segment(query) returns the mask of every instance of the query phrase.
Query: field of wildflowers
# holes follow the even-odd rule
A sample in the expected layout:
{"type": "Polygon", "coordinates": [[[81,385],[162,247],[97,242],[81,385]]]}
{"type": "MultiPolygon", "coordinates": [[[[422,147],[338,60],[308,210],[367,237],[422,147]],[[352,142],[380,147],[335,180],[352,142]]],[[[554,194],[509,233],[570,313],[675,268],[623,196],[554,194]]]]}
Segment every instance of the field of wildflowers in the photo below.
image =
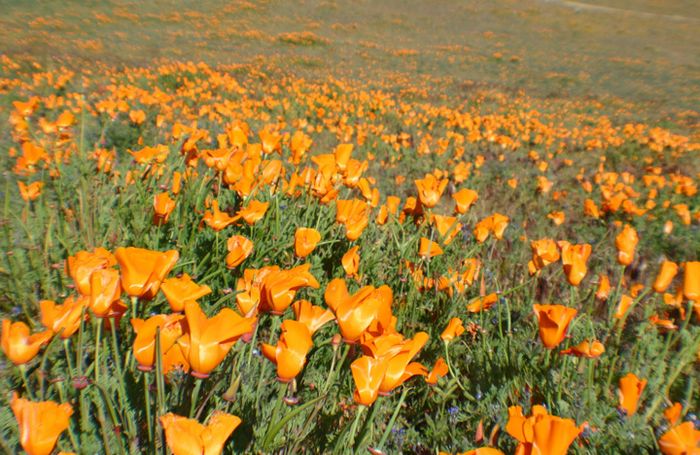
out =
{"type": "MultiPolygon", "coordinates": [[[[202,62],[176,55],[145,64],[65,55],[47,62],[19,40],[0,56],[1,259],[0,266],[0,449],[7,453],[51,454],[386,453],[449,454],[700,453],[700,195],[700,138],[697,111],[665,109],[661,120],[645,102],[620,101],[615,106],[637,106],[649,121],[634,120],[634,108],[610,112],[596,101],[575,97],[552,100],[486,86],[444,96],[433,77],[414,79],[398,73],[373,79],[298,73],[281,64],[202,62]]],[[[299,48],[302,61],[310,48],[335,46],[317,27],[279,32],[265,45],[299,48]]],[[[40,16],[47,37],[66,37],[99,55],[104,47],[72,36],[69,16],[40,16]]],[[[107,25],[120,18],[138,23],[155,19],[124,6],[96,18],[107,25]]],[[[395,57],[413,59],[422,52],[403,49],[395,57]]],[[[204,40],[218,28],[198,29],[204,40]]],[[[196,15],[169,19],[179,25],[196,15]]]]}

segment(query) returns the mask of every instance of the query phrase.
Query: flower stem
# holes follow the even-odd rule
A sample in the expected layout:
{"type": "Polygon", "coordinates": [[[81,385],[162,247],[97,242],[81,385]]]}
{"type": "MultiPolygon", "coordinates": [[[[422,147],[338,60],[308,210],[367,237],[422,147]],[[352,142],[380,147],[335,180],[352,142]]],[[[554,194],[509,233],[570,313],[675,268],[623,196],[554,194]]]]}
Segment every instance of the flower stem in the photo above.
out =
{"type": "Polygon", "coordinates": [[[408,393],[409,389],[405,387],[400,397],[396,407],[389,422],[385,431],[381,438],[379,443],[377,447],[380,451],[384,445],[394,425],[403,404],[408,393]]]}

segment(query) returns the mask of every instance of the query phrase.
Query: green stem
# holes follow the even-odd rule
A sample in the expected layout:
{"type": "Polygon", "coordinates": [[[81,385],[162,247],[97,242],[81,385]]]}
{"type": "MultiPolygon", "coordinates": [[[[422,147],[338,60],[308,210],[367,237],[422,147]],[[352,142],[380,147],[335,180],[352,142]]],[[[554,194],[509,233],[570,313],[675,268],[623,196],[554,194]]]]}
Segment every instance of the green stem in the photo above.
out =
{"type": "Polygon", "coordinates": [[[459,372],[454,369],[452,365],[449,353],[449,343],[444,343],[445,349],[445,356],[450,374],[456,381],[458,385],[467,399],[474,402],[476,401],[474,397],[468,392],[461,382],[459,378],[459,372]]]}
{"type": "Polygon", "coordinates": [[[148,433],[148,441],[151,442],[153,441],[153,433],[151,411],[150,385],[149,377],[149,373],[143,373],[143,382],[144,392],[145,408],[147,425],[148,433]]]}
{"type": "Polygon", "coordinates": [[[26,393],[29,397],[30,400],[34,400],[34,396],[29,386],[29,383],[28,378],[26,372],[26,365],[22,363],[19,367],[20,372],[22,380],[26,393]]]}
{"type": "Polygon", "coordinates": [[[267,450],[269,446],[274,435],[273,434],[272,429],[277,421],[276,418],[278,415],[286,393],[288,387],[288,383],[280,383],[279,385],[278,396],[274,407],[272,412],[270,416],[270,423],[263,439],[263,445],[262,443],[263,450],[267,450]]]}
{"type": "Polygon", "coordinates": [[[100,361],[100,347],[101,343],[102,319],[98,319],[96,322],[95,333],[96,331],[95,338],[95,382],[99,382],[99,373],[101,368],[100,361]]]}
{"type": "Polygon", "coordinates": [[[190,405],[189,418],[193,418],[195,413],[196,405],[198,401],[200,390],[201,390],[202,382],[204,382],[204,379],[195,379],[195,386],[191,398],[190,405]]]}
{"type": "Polygon", "coordinates": [[[381,438],[379,443],[377,449],[381,450],[384,446],[399,414],[402,406],[404,402],[409,390],[408,388],[404,388],[401,395],[399,400],[385,431],[381,438]]]}

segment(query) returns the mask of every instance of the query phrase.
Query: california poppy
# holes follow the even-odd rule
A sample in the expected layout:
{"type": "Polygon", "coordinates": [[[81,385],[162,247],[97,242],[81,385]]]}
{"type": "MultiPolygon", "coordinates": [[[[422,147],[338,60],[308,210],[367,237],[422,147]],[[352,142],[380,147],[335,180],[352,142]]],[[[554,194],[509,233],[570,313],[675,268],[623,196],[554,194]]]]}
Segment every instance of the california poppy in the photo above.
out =
{"type": "Polygon", "coordinates": [[[561,351],[560,354],[565,355],[573,355],[579,357],[593,358],[597,358],[605,352],[605,348],[603,344],[597,340],[591,341],[593,342],[584,341],[575,346],[561,351]]]}
{"type": "Polygon", "coordinates": [[[379,387],[389,365],[385,361],[368,356],[362,356],[351,363],[351,370],[355,385],[354,398],[355,402],[361,405],[370,406],[376,401],[379,393],[379,387]]]}
{"type": "Polygon", "coordinates": [[[310,329],[304,323],[293,320],[286,320],[282,322],[281,328],[282,332],[276,346],[263,343],[261,349],[263,355],[277,366],[277,377],[280,382],[288,382],[294,379],[302,370],[306,362],[306,356],[313,345],[310,329]]]}
{"type": "Polygon", "coordinates": [[[636,247],[639,240],[636,229],[627,224],[625,224],[624,228],[616,238],[615,243],[618,250],[618,262],[622,265],[630,265],[633,261],[636,247]]]}
{"type": "Polygon", "coordinates": [[[559,241],[558,244],[561,249],[561,258],[564,270],[567,276],[568,282],[574,286],[578,286],[581,282],[587,273],[587,261],[590,256],[592,249],[590,244],[583,244],[573,245],[565,241],[559,241]]]}
{"type": "Polygon", "coordinates": [[[432,385],[436,385],[439,379],[447,375],[449,369],[447,364],[444,359],[445,358],[439,357],[435,364],[428,374],[425,380],[427,384],[432,385]]]}
{"type": "Polygon", "coordinates": [[[420,240],[419,251],[418,255],[423,258],[427,259],[443,254],[443,251],[439,244],[429,239],[422,237],[420,240]]]}
{"type": "Polygon", "coordinates": [[[297,321],[306,325],[312,335],[324,325],[329,322],[335,319],[335,317],[332,312],[319,306],[312,305],[308,300],[298,300],[291,305],[297,321]]]}
{"type": "Polygon", "coordinates": [[[92,273],[96,270],[109,268],[116,264],[116,259],[109,251],[103,248],[96,248],[91,252],[85,251],[81,251],[67,258],[65,268],[66,273],[72,278],[78,291],[83,295],[90,295],[90,280],[92,273]]]}
{"type": "Polygon", "coordinates": [[[624,317],[628,310],[634,302],[633,298],[628,295],[624,294],[621,297],[615,312],[613,316],[617,319],[621,319],[624,317]]]}
{"type": "Polygon", "coordinates": [[[678,265],[671,261],[666,260],[662,263],[653,285],[653,288],[656,292],[661,293],[665,292],[671,283],[676,274],[678,270],[678,265]]]}
{"type": "Polygon", "coordinates": [[[508,408],[509,419],[505,430],[519,442],[515,454],[530,454],[565,455],[570,445],[582,431],[573,420],[550,415],[543,406],[535,405],[532,409],[531,417],[524,417],[521,406],[513,406],[508,408]]]}
{"type": "Polygon", "coordinates": [[[686,299],[696,301],[700,300],[700,261],[694,261],[684,263],[684,273],[683,294],[686,299]]]}
{"type": "Polygon", "coordinates": [[[249,257],[253,250],[254,243],[245,237],[238,235],[234,235],[227,240],[227,247],[228,253],[225,260],[227,268],[231,269],[239,265],[249,257]]]}
{"type": "Polygon", "coordinates": [[[641,395],[647,383],[646,379],[639,379],[634,373],[629,373],[619,380],[618,398],[619,396],[619,407],[626,412],[626,416],[631,416],[636,413],[641,395]]]}
{"type": "Polygon", "coordinates": [[[40,196],[43,186],[43,182],[37,181],[27,185],[23,182],[19,181],[18,184],[20,195],[26,202],[32,201],[36,199],[40,196]]]}
{"type": "Polygon", "coordinates": [[[539,323],[539,332],[540,338],[546,348],[551,349],[557,346],[565,338],[569,325],[576,314],[577,310],[560,305],[544,305],[534,304],[533,308],[539,323]]]}
{"type": "Polygon", "coordinates": [[[498,296],[496,293],[492,293],[485,296],[476,298],[472,302],[467,305],[467,310],[471,313],[476,313],[487,310],[498,302],[498,296]]]}
{"type": "Polygon", "coordinates": [[[130,321],[133,327],[136,336],[133,342],[133,347],[134,357],[138,363],[138,368],[143,371],[150,371],[155,363],[155,339],[158,329],[160,334],[159,339],[161,356],[165,354],[176,342],[179,337],[183,334],[183,326],[180,321],[185,317],[179,314],[175,314],[165,315],[155,315],[146,320],[134,318],[130,321]]]}
{"type": "Polygon", "coordinates": [[[46,401],[36,402],[21,398],[13,391],[10,406],[16,418],[19,428],[21,447],[30,455],[48,455],[53,452],[60,434],[69,427],[69,420],[74,411],[69,403],[59,404],[53,401],[46,401]]]}
{"type": "Polygon", "coordinates": [[[209,294],[212,292],[209,286],[205,285],[199,285],[193,281],[189,275],[185,273],[180,277],[167,278],[162,282],[161,289],[167,300],[173,312],[183,312],[185,301],[196,300],[209,294]]]}
{"type": "Polygon", "coordinates": [[[670,426],[674,426],[678,421],[681,417],[683,407],[680,403],[676,402],[671,406],[664,410],[664,416],[670,426]]]}
{"type": "Polygon", "coordinates": [[[430,208],[434,207],[438,203],[441,196],[449,181],[447,179],[439,180],[432,174],[426,174],[423,179],[418,179],[414,181],[418,191],[418,196],[423,206],[430,208]]]}
{"type": "Polygon", "coordinates": [[[303,258],[309,255],[316,247],[321,238],[321,234],[316,229],[300,227],[295,231],[295,252],[296,256],[303,258]]]}
{"type": "Polygon", "coordinates": [[[233,415],[216,410],[209,418],[207,425],[203,425],[196,420],[169,413],[160,417],[160,422],[163,427],[167,444],[174,455],[217,455],[221,453],[227,440],[233,432],[241,423],[241,419],[233,415]]]}
{"type": "Polygon", "coordinates": [[[476,191],[469,189],[463,189],[451,195],[455,202],[455,212],[461,214],[465,214],[469,209],[478,199],[478,195],[476,191]]]}
{"type": "Polygon", "coordinates": [[[122,292],[121,279],[119,271],[115,269],[110,268],[106,269],[99,269],[93,272],[90,277],[90,283],[89,306],[95,316],[102,318],[107,317],[112,317],[119,313],[123,312],[123,305],[119,299],[122,292]]]}
{"type": "Polygon", "coordinates": [[[608,299],[610,293],[611,287],[610,282],[608,276],[604,274],[600,274],[598,281],[598,287],[595,295],[598,300],[605,301],[608,299]]]}
{"type": "Polygon", "coordinates": [[[245,318],[228,308],[223,308],[218,314],[211,318],[207,318],[197,302],[189,301],[185,303],[185,314],[187,322],[187,332],[177,340],[181,347],[184,355],[192,369],[192,375],[201,378],[206,378],[213,369],[221,363],[233,345],[241,336],[252,331],[256,318],[245,318]]]}
{"type": "Polygon", "coordinates": [[[67,339],[79,330],[80,325],[83,314],[83,309],[87,306],[88,298],[83,296],[77,297],[72,296],[65,299],[63,304],[58,305],[53,301],[47,300],[43,300],[39,302],[41,314],[41,321],[43,325],[52,330],[54,334],[60,334],[62,339],[67,339]]]}
{"type": "Polygon", "coordinates": [[[311,287],[316,289],[321,286],[310,271],[311,264],[307,264],[300,265],[288,270],[275,270],[266,275],[262,282],[260,293],[260,311],[268,311],[274,314],[281,314],[290,306],[294,299],[298,290],[304,287],[311,287]]]}
{"type": "Polygon", "coordinates": [[[19,321],[14,323],[7,319],[3,319],[2,324],[2,332],[0,336],[0,343],[5,354],[15,365],[20,365],[25,364],[32,360],[37,354],[40,348],[47,343],[52,338],[53,334],[52,330],[46,330],[30,336],[30,328],[23,322],[19,321]]]}
{"type": "Polygon", "coordinates": [[[360,246],[354,246],[345,253],[341,259],[341,263],[346,274],[347,275],[352,277],[357,275],[358,269],[359,271],[360,256],[358,252],[360,246]]]}
{"type": "Polygon", "coordinates": [[[530,245],[532,252],[532,263],[535,270],[540,270],[550,264],[559,260],[560,256],[559,248],[554,240],[550,239],[542,239],[540,240],[532,241],[530,245]]]}
{"type": "Polygon", "coordinates": [[[179,257],[179,253],[175,250],[163,252],[130,247],[128,248],[118,248],[115,252],[115,257],[120,266],[121,274],[121,282],[124,290],[128,295],[145,300],[150,300],[154,298],[160,288],[161,282],[174,266],[179,257]]]}
{"type": "Polygon", "coordinates": [[[237,218],[242,218],[249,225],[253,225],[258,221],[263,218],[269,206],[269,202],[264,202],[255,200],[251,200],[246,207],[239,210],[236,215],[237,218]]]}
{"type": "Polygon", "coordinates": [[[393,318],[391,307],[393,296],[391,289],[385,285],[378,288],[371,286],[365,286],[352,295],[348,292],[344,279],[334,279],[327,286],[324,294],[324,298],[329,307],[334,311],[344,341],[351,343],[357,342],[365,331],[371,330],[374,326],[380,334],[391,326],[393,318]]]}
{"type": "Polygon", "coordinates": [[[154,210],[153,224],[157,226],[167,223],[170,215],[174,209],[176,204],[174,200],[170,196],[167,192],[163,192],[154,196],[153,208],[154,210]]]}
{"type": "Polygon", "coordinates": [[[688,421],[673,427],[662,435],[658,442],[661,452],[665,455],[690,455],[700,453],[700,430],[697,430],[692,422],[688,421]]]}
{"type": "Polygon", "coordinates": [[[214,200],[211,204],[211,211],[205,211],[202,222],[207,224],[210,227],[216,231],[220,231],[224,229],[228,226],[237,222],[240,218],[240,216],[231,216],[227,213],[219,210],[218,201],[214,200]]]}
{"type": "Polygon", "coordinates": [[[465,330],[461,319],[455,317],[450,320],[448,325],[441,334],[441,338],[445,343],[449,343],[454,339],[460,336],[465,330]]]}

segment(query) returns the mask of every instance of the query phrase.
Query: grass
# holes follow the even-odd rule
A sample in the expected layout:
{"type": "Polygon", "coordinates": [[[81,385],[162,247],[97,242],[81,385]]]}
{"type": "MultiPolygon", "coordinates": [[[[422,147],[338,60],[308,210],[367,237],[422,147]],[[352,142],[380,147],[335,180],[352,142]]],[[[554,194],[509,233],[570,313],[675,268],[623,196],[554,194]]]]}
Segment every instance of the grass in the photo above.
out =
{"type": "MultiPolygon", "coordinates": [[[[412,358],[429,370],[442,357],[450,368],[433,387],[418,375],[366,407],[357,402],[351,364],[369,356],[371,335],[361,345],[338,342],[339,324],[332,321],[315,333],[303,368],[288,385],[277,382],[275,365],[261,354],[261,343],[278,343],[283,322],[296,318],[290,308],[277,315],[263,309],[254,315],[255,325],[203,380],[177,368],[161,376],[167,357],[160,337],[152,372],[139,371],[135,357],[136,330],[130,320],[174,312],[162,291],[150,300],[119,293],[127,311],[121,318],[96,319],[94,302],[83,304],[86,317],[66,343],[57,334],[20,367],[13,364],[3,343],[0,403],[10,403],[10,394],[71,404],[74,411],[57,449],[85,453],[165,453],[181,435],[168,433],[158,418],[170,412],[204,422],[220,410],[243,420],[224,445],[226,453],[364,452],[370,448],[389,453],[453,453],[488,445],[510,453],[519,444],[508,429],[509,407],[520,405],[528,416],[536,404],[582,428],[569,449],[571,453],[655,453],[673,425],[663,412],[676,401],[682,405],[681,420],[697,423],[700,338],[696,303],[682,295],[688,264],[699,260],[698,201],[697,65],[695,15],[683,2],[655,3],[624,0],[609,6],[659,15],[682,15],[683,19],[573,8],[556,2],[398,3],[271,2],[135,3],[2,3],[0,81],[1,228],[0,311],[4,319],[26,322],[33,333],[42,331],[41,300],[64,302],[81,291],[64,262],[81,251],[129,247],[178,252],[179,258],[167,277],[187,275],[213,291],[198,301],[209,318],[228,308],[242,314],[245,274],[271,265],[291,271],[278,286],[301,279],[297,267],[306,263],[319,286],[301,286],[292,299],[332,309],[327,293],[334,279],[345,279],[351,294],[366,286],[389,286],[396,331],[409,341],[423,331],[430,337],[412,358]],[[531,276],[532,240],[549,239],[592,245],[584,280],[575,287],[559,259],[531,276]],[[533,304],[557,303],[578,311],[556,349],[544,347],[533,304]],[[258,222],[235,222],[217,232],[203,221],[215,202],[231,217],[255,200],[270,204],[258,222]],[[337,219],[341,199],[367,202],[368,222],[357,239],[337,219]],[[430,215],[453,215],[455,192],[469,188],[479,196],[467,213],[457,214],[452,242],[430,215]],[[448,180],[434,207],[410,210],[420,190],[414,181],[428,174],[448,180]],[[646,381],[636,413],[624,411],[618,396],[619,381],[629,372],[646,381]],[[325,171],[317,157],[352,143],[352,158],[365,167],[360,184],[340,159],[325,171]],[[631,265],[619,265],[615,238],[628,223],[640,236],[631,265]],[[251,240],[254,249],[240,265],[226,269],[227,240],[236,234],[251,240]],[[509,217],[502,239],[476,240],[476,226],[495,212],[509,217]],[[294,255],[297,227],[315,227],[322,239],[307,258],[294,255]],[[683,267],[664,295],[651,289],[663,258],[683,267]],[[605,354],[593,359],[558,354],[562,350],[595,338],[605,345],[605,354]],[[154,195],[167,192],[176,203],[166,224],[154,224],[154,195]],[[400,197],[400,209],[383,223],[376,220],[389,195],[400,197]],[[352,277],[341,261],[352,246],[359,247],[359,271],[352,277]],[[440,335],[455,316],[467,330],[447,344],[440,335]],[[422,237],[438,243],[444,253],[429,259],[418,253],[422,237]],[[472,314],[466,306],[491,293],[497,294],[495,306],[472,314]],[[138,162],[133,152],[160,145],[163,157],[138,162]],[[36,198],[21,198],[18,183],[43,183],[36,198]],[[468,269],[467,258],[481,264],[470,282],[449,281],[468,269]],[[633,306],[621,319],[613,316],[623,295],[632,296],[633,306]],[[613,286],[606,300],[595,296],[602,274],[613,286]],[[295,177],[327,172],[331,178],[314,178],[290,190],[295,177]],[[591,199],[602,213],[597,218],[584,213],[584,200],[591,199]],[[45,149],[45,157],[26,167],[33,146],[45,149]],[[303,132],[311,142],[305,154],[292,138],[303,132]],[[279,133],[279,142],[270,149],[269,140],[265,132],[279,133]],[[63,112],[72,112],[72,121],[55,124],[63,112]],[[562,225],[547,215],[563,212],[562,225]],[[176,192],[176,172],[186,177],[176,192]],[[37,104],[21,112],[32,96],[37,104]]],[[[0,408],[0,433],[4,451],[19,452],[20,432],[10,407],[0,408]]],[[[112,266],[126,283],[126,264],[112,266]]],[[[389,358],[374,354],[379,366],[389,358]]]]}

